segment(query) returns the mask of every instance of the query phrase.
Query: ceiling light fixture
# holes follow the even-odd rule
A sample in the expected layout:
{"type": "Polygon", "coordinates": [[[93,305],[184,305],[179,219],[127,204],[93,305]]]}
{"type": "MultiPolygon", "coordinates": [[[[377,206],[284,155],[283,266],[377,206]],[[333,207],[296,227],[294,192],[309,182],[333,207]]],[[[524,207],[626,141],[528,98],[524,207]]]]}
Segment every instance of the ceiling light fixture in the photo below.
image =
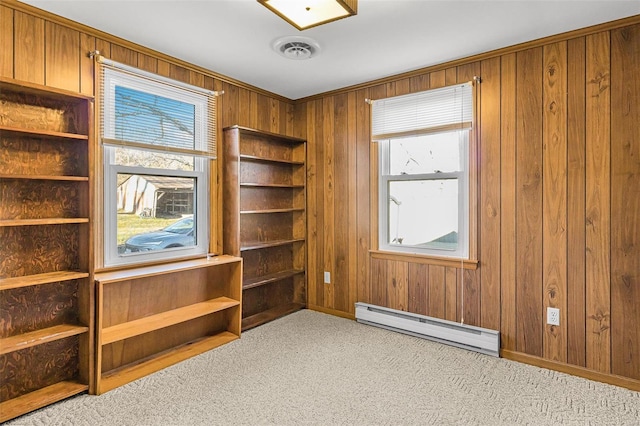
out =
{"type": "Polygon", "coordinates": [[[357,14],[357,0],[256,0],[301,31],[313,27],[357,14]]]}

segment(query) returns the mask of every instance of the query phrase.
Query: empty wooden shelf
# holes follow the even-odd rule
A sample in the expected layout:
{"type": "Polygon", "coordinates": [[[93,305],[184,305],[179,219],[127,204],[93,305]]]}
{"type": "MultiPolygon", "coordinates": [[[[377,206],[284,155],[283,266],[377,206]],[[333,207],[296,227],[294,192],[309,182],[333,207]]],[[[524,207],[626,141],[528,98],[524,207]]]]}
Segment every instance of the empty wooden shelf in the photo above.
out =
{"type": "Polygon", "coordinates": [[[92,276],[91,190],[92,136],[93,98],[59,89],[0,77],[0,147],[0,282],[0,422],[4,421],[89,389],[93,384],[93,348],[94,287],[92,276]]]}
{"type": "Polygon", "coordinates": [[[102,393],[198,354],[239,338],[241,330],[242,276],[242,258],[229,256],[219,256],[206,259],[199,259],[96,274],[97,292],[97,394],[102,393]]]}
{"type": "Polygon", "coordinates": [[[306,246],[305,242],[306,226],[306,196],[305,141],[298,138],[263,132],[237,126],[224,129],[225,138],[222,155],[224,211],[224,252],[242,257],[244,261],[243,304],[243,331],[305,307],[306,303],[306,246]]]}

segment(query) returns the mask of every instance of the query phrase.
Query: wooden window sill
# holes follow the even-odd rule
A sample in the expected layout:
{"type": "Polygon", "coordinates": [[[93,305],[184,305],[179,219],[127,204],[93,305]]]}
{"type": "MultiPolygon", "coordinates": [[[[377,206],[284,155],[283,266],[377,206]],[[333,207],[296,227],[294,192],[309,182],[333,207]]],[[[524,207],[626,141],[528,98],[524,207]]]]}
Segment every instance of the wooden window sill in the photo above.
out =
{"type": "Polygon", "coordinates": [[[406,253],[374,250],[370,250],[369,252],[372,258],[379,259],[391,260],[442,266],[460,268],[462,264],[463,269],[475,270],[478,268],[479,260],[439,257],[435,256],[411,253],[406,253]]]}

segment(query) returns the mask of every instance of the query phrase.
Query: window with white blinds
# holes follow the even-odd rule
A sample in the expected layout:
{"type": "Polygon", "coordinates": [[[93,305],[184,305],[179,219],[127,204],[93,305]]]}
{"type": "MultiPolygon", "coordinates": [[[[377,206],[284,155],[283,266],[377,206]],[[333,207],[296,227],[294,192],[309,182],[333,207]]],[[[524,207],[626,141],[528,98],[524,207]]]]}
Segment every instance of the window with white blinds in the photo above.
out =
{"type": "Polygon", "coordinates": [[[104,59],[100,59],[100,81],[102,97],[101,110],[101,137],[103,144],[117,146],[126,146],[143,149],[216,158],[216,92],[210,91],[104,59]]]}
{"type": "Polygon", "coordinates": [[[421,134],[437,133],[442,131],[471,129],[473,121],[473,86],[470,82],[411,94],[381,99],[372,101],[372,140],[377,141],[421,134]]]}
{"type": "Polygon", "coordinates": [[[459,258],[469,258],[469,151],[470,131],[473,126],[473,87],[471,82],[417,93],[372,101],[372,139],[378,143],[379,161],[378,189],[379,227],[379,250],[459,258]]]}
{"type": "Polygon", "coordinates": [[[100,80],[99,106],[103,164],[104,201],[103,267],[169,260],[207,254],[209,246],[209,213],[210,209],[209,182],[210,163],[216,153],[216,93],[104,59],[98,58],[100,80]]]}

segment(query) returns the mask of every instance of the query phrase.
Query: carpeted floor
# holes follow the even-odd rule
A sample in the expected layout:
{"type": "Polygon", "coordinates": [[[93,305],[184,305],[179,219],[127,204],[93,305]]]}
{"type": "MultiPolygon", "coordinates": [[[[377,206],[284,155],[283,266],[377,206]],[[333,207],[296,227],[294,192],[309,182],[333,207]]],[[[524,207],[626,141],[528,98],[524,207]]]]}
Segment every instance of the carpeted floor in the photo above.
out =
{"type": "Polygon", "coordinates": [[[640,393],[510,361],[491,357],[372,327],[316,312],[304,310],[244,333],[241,339],[100,396],[81,395],[16,419],[6,425],[181,425],[473,425],[640,425],[640,393]]]}

